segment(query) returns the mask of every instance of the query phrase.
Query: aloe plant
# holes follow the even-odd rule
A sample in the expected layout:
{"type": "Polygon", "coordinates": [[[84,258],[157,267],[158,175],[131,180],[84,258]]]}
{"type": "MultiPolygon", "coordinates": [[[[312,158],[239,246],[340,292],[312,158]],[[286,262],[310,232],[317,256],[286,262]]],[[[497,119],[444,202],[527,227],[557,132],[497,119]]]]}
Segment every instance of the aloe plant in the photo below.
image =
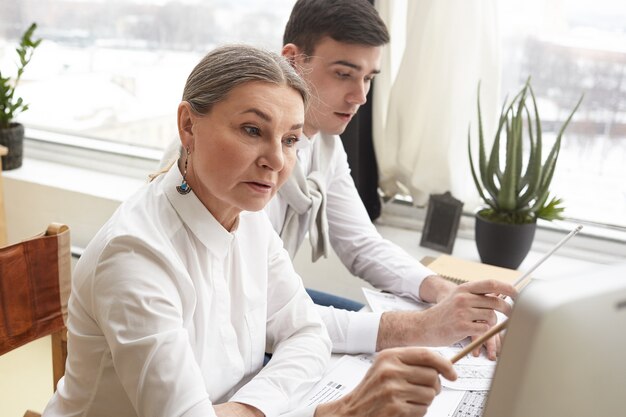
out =
{"type": "Polygon", "coordinates": [[[495,222],[514,224],[532,223],[538,218],[549,220],[562,219],[563,208],[561,198],[553,197],[548,201],[550,193],[549,187],[553,177],[559,153],[562,135],[581,102],[582,96],[560,129],[555,141],[546,158],[542,160],[543,145],[541,123],[533,90],[529,78],[521,90],[508,105],[506,98],[501,110],[495,138],[488,157],[485,149],[480,102],[480,83],[477,97],[479,149],[478,169],[475,169],[471,148],[471,135],[468,131],[468,151],[472,176],[480,196],[488,207],[478,213],[484,217],[495,222]],[[524,146],[528,146],[527,156],[524,160],[524,146]],[[527,97],[531,98],[532,105],[528,106],[527,97]],[[505,147],[503,153],[500,147],[505,147]]]}
{"type": "Polygon", "coordinates": [[[40,43],[42,39],[33,40],[32,36],[37,26],[34,22],[23,34],[19,45],[16,49],[19,59],[18,70],[14,81],[12,83],[9,76],[3,76],[0,70],[0,128],[9,128],[13,120],[19,113],[27,110],[28,106],[21,97],[15,97],[15,90],[20,80],[25,68],[31,60],[34,50],[40,43]]]}

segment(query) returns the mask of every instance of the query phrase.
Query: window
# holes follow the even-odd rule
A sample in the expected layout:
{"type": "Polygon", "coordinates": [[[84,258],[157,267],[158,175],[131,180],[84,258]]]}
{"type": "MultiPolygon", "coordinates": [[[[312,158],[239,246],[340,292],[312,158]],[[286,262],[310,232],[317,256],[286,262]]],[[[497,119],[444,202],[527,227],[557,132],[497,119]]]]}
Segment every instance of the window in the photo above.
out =
{"type": "Polygon", "coordinates": [[[626,7],[622,1],[600,0],[561,1],[557,0],[509,0],[499,3],[503,46],[502,81],[503,100],[505,93],[516,93],[529,75],[536,95],[545,138],[553,141],[559,128],[584,91],[585,98],[565,133],[551,189],[565,201],[566,213],[569,218],[589,221],[626,229],[626,7]]]}
{"type": "Polygon", "coordinates": [[[35,35],[44,39],[25,72],[17,92],[31,106],[28,111],[20,115],[18,120],[30,128],[95,138],[158,149],[162,149],[177,136],[175,120],[176,110],[187,75],[204,54],[219,44],[244,42],[279,52],[282,45],[282,32],[295,0],[238,1],[218,0],[22,0],[2,2],[0,6],[0,64],[2,68],[13,68],[12,63],[17,59],[14,50],[19,37],[32,21],[39,25],[35,35]]]}
{"type": "MultiPolygon", "coordinates": [[[[279,51],[283,28],[295,0],[22,0],[0,2],[0,67],[13,68],[15,44],[21,33],[34,20],[39,26],[36,36],[44,38],[25,74],[17,93],[31,105],[19,118],[28,128],[76,135],[79,143],[85,136],[160,150],[176,137],[175,112],[186,77],[200,58],[218,44],[241,41],[279,51]]],[[[552,188],[565,201],[567,217],[626,229],[626,68],[626,8],[620,0],[498,0],[503,45],[503,95],[517,91],[529,74],[537,97],[546,140],[554,139],[556,131],[583,91],[586,97],[565,134],[552,188]]]]}

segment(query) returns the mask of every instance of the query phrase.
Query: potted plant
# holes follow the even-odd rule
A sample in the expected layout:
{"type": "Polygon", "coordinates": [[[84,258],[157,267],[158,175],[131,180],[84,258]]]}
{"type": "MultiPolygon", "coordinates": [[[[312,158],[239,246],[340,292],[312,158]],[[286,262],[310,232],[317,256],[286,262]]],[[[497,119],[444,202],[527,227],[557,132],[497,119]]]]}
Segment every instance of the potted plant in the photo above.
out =
{"type": "Polygon", "coordinates": [[[28,104],[24,103],[23,99],[15,95],[15,90],[20,80],[25,68],[31,60],[34,50],[40,44],[41,39],[33,40],[32,36],[37,26],[34,22],[23,34],[19,45],[16,49],[19,59],[17,66],[17,73],[14,80],[0,71],[0,145],[5,146],[8,150],[8,154],[2,157],[2,165],[5,170],[19,168],[22,164],[23,143],[24,135],[24,126],[14,121],[15,117],[20,113],[28,109],[28,104]]]}
{"type": "Polygon", "coordinates": [[[468,131],[468,151],[472,176],[478,191],[486,207],[476,213],[475,234],[477,246],[482,262],[514,269],[518,267],[526,256],[533,241],[538,217],[550,221],[562,218],[563,209],[562,200],[554,196],[550,199],[550,185],[555,169],[558,157],[563,133],[582,100],[582,96],[559,130],[555,141],[546,157],[542,159],[543,155],[542,128],[535,98],[529,78],[521,90],[507,106],[506,98],[502,108],[492,147],[488,156],[485,147],[481,116],[480,97],[478,92],[478,162],[476,168],[472,157],[471,136],[468,131]]]}

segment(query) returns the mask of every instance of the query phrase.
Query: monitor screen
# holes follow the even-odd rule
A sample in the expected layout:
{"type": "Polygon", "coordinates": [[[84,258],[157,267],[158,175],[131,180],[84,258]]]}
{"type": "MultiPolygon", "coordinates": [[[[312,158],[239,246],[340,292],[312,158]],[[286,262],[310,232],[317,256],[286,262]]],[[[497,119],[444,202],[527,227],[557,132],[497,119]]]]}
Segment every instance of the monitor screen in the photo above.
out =
{"type": "Polygon", "coordinates": [[[626,263],[605,268],[589,273],[547,281],[532,281],[519,295],[509,322],[501,354],[488,397],[483,417],[529,417],[626,416],[626,263]]]}

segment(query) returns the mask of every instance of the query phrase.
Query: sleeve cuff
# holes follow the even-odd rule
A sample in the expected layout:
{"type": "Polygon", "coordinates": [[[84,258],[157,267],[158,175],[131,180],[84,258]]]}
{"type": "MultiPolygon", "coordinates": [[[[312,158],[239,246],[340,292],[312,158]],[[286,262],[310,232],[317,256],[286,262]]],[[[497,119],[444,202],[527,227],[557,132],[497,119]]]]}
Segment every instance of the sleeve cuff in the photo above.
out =
{"type": "Polygon", "coordinates": [[[215,411],[211,402],[207,399],[200,402],[195,405],[182,414],[181,417],[217,417],[215,411]]]}
{"type": "Polygon", "coordinates": [[[426,277],[438,274],[420,263],[417,263],[418,267],[414,269],[411,273],[406,275],[402,282],[403,283],[402,294],[397,294],[408,297],[420,302],[426,302],[420,298],[420,287],[426,277]]]}
{"type": "Polygon", "coordinates": [[[379,326],[382,313],[357,312],[350,314],[347,333],[346,344],[346,353],[352,354],[355,353],[374,353],[376,350],[376,345],[379,326]]]}
{"type": "Polygon", "coordinates": [[[265,414],[266,417],[277,416],[283,411],[288,408],[289,400],[280,390],[270,386],[265,382],[258,381],[253,379],[228,400],[230,402],[237,402],[249,405],[255,407],[265,414]]]}

